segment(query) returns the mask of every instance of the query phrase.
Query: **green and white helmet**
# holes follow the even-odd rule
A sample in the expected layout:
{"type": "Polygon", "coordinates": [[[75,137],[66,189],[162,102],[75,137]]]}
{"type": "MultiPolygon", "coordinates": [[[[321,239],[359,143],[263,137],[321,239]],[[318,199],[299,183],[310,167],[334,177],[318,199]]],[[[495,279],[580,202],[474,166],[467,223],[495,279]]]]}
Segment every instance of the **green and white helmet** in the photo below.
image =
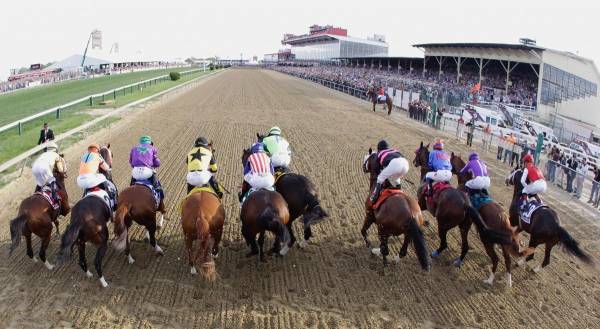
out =
{"type": "Polygon", "coordinates": [[[150,136],[146,135],[144,135],[140,137],[140,144],[151,144],[152,141],[150,136]]]}
{"type": "Polygon", "coordinates": [[[58,152],[59,149],[58,146],[55,142],[51,141],[49,142],[48,142],[46,146],[46,150],[49,151],[54,150],[52,151],[58,152]]]}
{"type": "Polygon", "coordinates": [[[270,128],[268,132],[268,135],[281,135],[281,129],[279,127],[275,126],[271,128],[270,128]]]}

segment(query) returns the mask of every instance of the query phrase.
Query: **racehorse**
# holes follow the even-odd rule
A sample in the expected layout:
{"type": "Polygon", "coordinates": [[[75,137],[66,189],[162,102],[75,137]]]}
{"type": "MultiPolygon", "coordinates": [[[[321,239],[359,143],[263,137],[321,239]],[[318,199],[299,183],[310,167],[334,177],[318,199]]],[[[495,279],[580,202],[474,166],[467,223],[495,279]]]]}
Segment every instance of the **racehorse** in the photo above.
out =
{"type": "Polygon", "coordinates": [[[376,103],[377,104],[386,104],[388,111],[388,115],[390,115],[392,111],[392,99],[386,93],[386,98],[385,103],[382,103],[378,102],[378,95],[374,87],[370,87],[367,91],[366,95],[371,101],[373,105],[373,112],[375,112],[376,103]]]}
{"type": "Polygon", "coordinates": [[[163,251],[156,241],[156,234],[157,226],[156,215],[157,211],[161,213],[159,223],[163,222],[165,207],[162,199],[157,210],[156,205],[155,198],[150,188],[139,184],[135,184],[124,189],[120,194],[117,208],[114,218],[114,233],[116,238],[113,241],[113,245],[116,250],[121,251],[125,250],[125,255],[127,256],[129,264],[133,264],[135,260],[131,255],[130,250],[130,243],[128,233],[133,221],[145,227],[148,238],[150,244],[158,254],[163,254],[163,251]]]}
{"type": "MultiPolygon", "coordinates": [[[[290,248],[294,245],[296,238],[294,234],[292,225],[294,220],[302,215],[303,219],[304,233],[302,241],[297,244],[302,248],[306,247],[309,239],[312,235],[311,225],[317,223],[328,216],[327,212],[321,206],[314,184],[306,177],[302,175],[293,173],[286,173],[281,175],[276,180],[274,186],[276,191],[280,193],[287,202],[290,215],[290,219],[287,225],[291,237],[290,248]]],[[[250,150],[244,149],[242,160],[245,164],[250,154],[250,150]]],[[[262,137],[257,133],[257,136],[261,141],[262,137]]]]}
{"type": "MultiPolygon", "coordinates": [[[[500,205],[489,198],[482,203],[478,210],[485,224],[492,229],[512,235],[510,244],[502,244],[501,246],[503,253],[506,271],[507,285],[510,289],[512,285],[511,264],[511,255],[518,258],[523,256],[519,249],[518,234],[511,228],[509,217],[500,205]]],[[[465,162],[461,157],[456,155],[452,151],[450,160],[452,165],[452,172],[457,175],[459,190],[468,193],[465,184],[471,178],[471,174],[467,173],[460,174],[461,169],[465,167],[465,162]]],[[[484,246],[486,251],[492,262],[492,269],[489,277],[484,282],[492,286],[499,261],[499,259],[494,249],[494,243],[486,240],[480,235],[481,241],[484,246]]]]}
{"type": "Polygon", "coordinates": [[[547,206],[543,206],[534,211],[530,217],[530,224],[524,222],[520,220],[520,206],[523,186],[521,183],[521,179],[523,172],[521,168],[515,168],[505,180],[506,185],[514,185],[513,197],[509,212],[511,225],[517,229],[517,232],[526,231],[530,236],[529,244],[524,256],[517,264],[521,266],[533,259],[536,246],[541,244],[545,244],[545,254],[543,262],[534,269],[535,274],[539,272],[550,263],[551,250],[556,244],[561,243],[567,251],[588,265],[593,262],[589,255],[580,249],[578,242],[560,225],[560,220],[558,215],[554,210],[547,206]]]}
{"type": "Polygon", "coordinates": [[[58,223],[58,216],[67,216],[71,210],[68,200],[68,195],[65,187],[64,180],[67,176],[66,169],[66,164],[61,156],[60,160],[63,164],[64,172],[60,172],[54,167],[53,174],[56,180],[57,190],[57,194],[61,198],[59,208],[54,209],[45,196],[37,192],[22,201],[20,205],[17,217],[10,221],[10,230],[12,243],[10,249],[10,255],[19,244],[21,240],[21,235],[25,236],[27,249],[26,252],[29,257],[37,262],[37,260],[33,253],[32,244],[32,233],[36,235],[41,239],[41,243],[39,253],[39,258],[50,271],[55,267],[46,259],[46,251],[50,242],[54,223],[58,235],[60,235],[58,223]]]}
{"type": "MultiPolygon", "coordinates": [[[[368,249],[371,245],[368,239],[368,230],[373,223],[377,225],[380,242],[380,250],[374,249],[373,253],[382,255],[384,267],[388,265],[387,258],[389,253],[388,240],[389,236],[398,236],[404,234],[404,242],[396,259],[398,260],[406,255],[409,243],[412,241],[420,264],[423,270],[430,270],[430,263],[426,246],[423,234],[419,226],[419,222],[423,222],[423,215],[416,200],[403,193],[395,193],[390,196],[374,211],[368,195],[365,205],[366,209],[366,214],[361,233],[368,249]]],[[[381,170],[377,160],[377,153],[370,148],[363,164],[363,171],[370,174],[370,192],[373,191],[378,175],[381,170]]]]}
{"type": "MultiPolygon", "coordinates": [[[[469,249],[468,238],[468,234],[472,223],[475,223],[482,239],[491,243],[507,244],[511,244],[511,235],[506,233],[488,228],[478,212],[471,204],[466,195],[466,194],[454,188],[448,188],[435,193],[437,196],[437,205],[427,201],[424,188],[428,185],[424,180],[422,184],[417,190],[418,202],[422,210],[427,209],[437,219],[438,225],[438,235],[440,239],[440,246],[432,253],[432,257],[437,258],[447,247],[447,232],[458,225],[461,233],[461,254],[454,262],[454,266],[461,266],[469,249]]],[[[417,167],[428,167],[429,152],[428,147],[421,142],[420,146],[415,152],[415,157],[412,163],[417,167]]]]}
{"type": "Polygon", "coordinates": [[[206,191],[194,192],[182,202],[182,226],[185,238],[185,243],[188,254],[188,260],[192,275],[197,273],[194,263],[199,263],[201,274],[209,281],[215,281],[217,274],[213,258],[218,258],[219,245],[222,235],[225,216],[225,211],[218,197],[213,193],[206,191]],[[193,245],[194,240],[200,240],[200,245],[194,254],[193,245]],[[212,239],[212,249],[211,246],[211,237],[212,239]]]}
{"type": "Polygon", "coordinates": [[[428,165],[429,158],[428,160],[429,153],[428,149],[430,144],[428,142],[428,144],[424,146],[422,141],[419,147],[415,152],[416,156],[414,160],[413,161],[413,165],[416,167],[420,167],[420,178],[422,182],[429,170],[429,163],[428,165]]]}
{"type": "MultiPolygon", "coordinates": [[[[85,252],[86,242],[90,242],[94,244],[97,249],[94,261],[94,265],[102,287],[106,288],[108,285],[103,275],[102,268],[102,261],[108,247],[109,232],[107,226],[108,221],[112,218],[112,211],[107,205],[104,200],[99,197],[93,196],[89,196],[83,198],[76,203],[71,212],[71,222],[61,239],[61,243],[58,258],[59,262],[63,262],[71,256],[73,246],[77,244],[79,256],[79,265],[89,279],[94,275],[88,270],[85,252]]],[[[112,168],[112,153],[109,145],[100,148],[100,154],[110,168],[112,168]]],[[[106,172],[100,169],[100,173],[104,174],[108,180],[112,180],[112,176],[111,171],[106,172]]]]}

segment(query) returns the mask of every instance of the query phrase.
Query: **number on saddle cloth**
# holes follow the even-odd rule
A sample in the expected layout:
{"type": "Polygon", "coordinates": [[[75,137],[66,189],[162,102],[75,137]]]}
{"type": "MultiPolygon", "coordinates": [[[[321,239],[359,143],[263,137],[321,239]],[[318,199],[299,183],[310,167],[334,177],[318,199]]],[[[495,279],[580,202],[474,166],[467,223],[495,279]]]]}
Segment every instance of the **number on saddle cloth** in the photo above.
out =
{"type": "Polygon", "coordinates": [[[534,199],[533,199],[529,201],[529,202],[526,209],[520,211],[520,219],[525,223],[530,224],[531,217],[534,212],[541,207],[545,206],[543,205],[545,204],[541,203],[534,199]]]}

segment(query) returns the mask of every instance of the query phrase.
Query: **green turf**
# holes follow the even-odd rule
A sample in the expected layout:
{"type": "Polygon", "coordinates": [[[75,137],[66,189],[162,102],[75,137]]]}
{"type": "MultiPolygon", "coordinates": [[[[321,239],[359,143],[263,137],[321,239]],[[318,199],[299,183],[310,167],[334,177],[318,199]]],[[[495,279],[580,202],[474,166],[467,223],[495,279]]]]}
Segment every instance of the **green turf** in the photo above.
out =
{"type": "MultiPolygon", "coordinates": [[[[85,111],[89,108],[89,103],[83,103],[62,111],[60,119],[55,119],[55,114],[51,114],[32,121],[24,125],[22,135],[18,135],[17,129],[12,129],[8,131],[0,133],[0,164],[32,148],[36,145],[43,122],[48,122],[56,135],[63,133],[80,125],[85,122],[95,117],[85,111]]],[[[160,83],[149,86],[140,90],[136,88],[127,91],[125,95],[118,95],[116,101],[103,106],[97,104],[101,99],[94,99],[94,108],[111,107],[115,107],[122,106],[140,99],[181,84],[198,77],[210,73],[210,71],[205,72],[198,72],[182,76],[180,80],[174,81],[167,80],[160,83]]],[[[104,122],[109,119],[101,121],[104,122]]]]}
{"type": "Polygon", "coordinates": [[[69,81],[61,83],[21,90],[14,92],[0,95],[0,126],[7,124],[34,114],[44,110],[50,108],[84,97],[91,94],[96,94],[123,86],[155,77],[167,74],[172,71],[185,71],[193,69],[189,67],[183,68],[173,68],[113,75],[84,80],[69,81]]]}

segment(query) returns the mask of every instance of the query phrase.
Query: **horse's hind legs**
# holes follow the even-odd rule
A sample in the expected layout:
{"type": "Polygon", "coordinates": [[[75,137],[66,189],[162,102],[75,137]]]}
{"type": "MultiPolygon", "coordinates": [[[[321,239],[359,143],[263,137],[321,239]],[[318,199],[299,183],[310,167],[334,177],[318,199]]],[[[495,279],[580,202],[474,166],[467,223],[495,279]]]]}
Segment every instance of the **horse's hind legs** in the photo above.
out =
{"type": "Polygon", "coordinates": [[[371,245],[368,239],[368,230],[373,223],[374,222],[371,217],[372,215],[368,213],[367,213],[365,217],[365,218],[362,229],[361,230],[361,234],[363,237],[363,239],[367,248],[369,248],[372,246],[371,245]]]}
{"type": "Polygon", "coordinates": [[[27,228],[26,224],[23,230],[23,235],[25,236],[26,242],[26,254],[35,262],[37,262],[37,258],[35,257],[33,253],[32,242],[32,238],[31,231],[27,228]]]}
{"type": "Polygon", "coordinates": [[[51,237],[52,229],[51,231],[47,233],[49,234],[43,238],[40,247],[39,255],[40,259],[44,264],[48,270],[52,270],[54,267],[46,258],[46,251],[49,245],[51,237]]]}
{"type": "Polygon", "coordinates": [[[488,285],[492,285],[494,281],[497,268],[499,260],[499,258],[494,249],[494,245],[492,244],[484,244],[486,253],[487,253],[490,258],[492,262],[492,266],[490,274],[488,278],[482,281],[488,285]]]}
{"type": "Polygon", "coordinates": [[[438,235],[440,239],[440,245],[437,250],[433,251],[431,255],[432,258],[436,258],[440,256],[443,251],[447,248],[447,229],[438,227],[438,235]]]}
{"type": "Polygon", "coordinates": [[[263,249],[265,236],[265,231],[263,231],[259,233],[258,244],[258,250],[259,258],[261,262],[265,262],[266,260],[265,258],[263,249]]]}
{"type": "Polygon", "coordinates": [[[286,225],[290,235],[290,242],[289,247],[291,248],[297,240],[294,234],[293,228],[292,225],[292,221],[289,221],[287,225],[286,225]]]}
{"type": "Polygon", "coordinates": [[[511,259],[510,254],[508,248],[511,248],[507,246],[503,246],[502,248],[503,250],[503,254],[505,262],[506,274],[507,286],[508,288],[512,288],[512,283],[511,264],[511,259]]]}
{"type": "Polygon", "coordinates": [[[468,235],[471,224],[470,221],[468,224],[460,226],[461,238],[462,242],[461,243],[461,252],[460,257],[455,260],[453,264],[457,267],[461,267],[464,262],[464,260],[470,248],[469,249],[468,239],[468,235]]]}
{"type": "Polygon", "coordinates": [[[81,240],[76,241],[78,249],[79,257],[79,264],[81,268],[84,272],[88,278],[90,278],[94,275],[88,270],[85,252],[85,241],[81,240]]]}
{"type": "Polygon", "coordinates": [[[55,226],[56,230],[56,236],[54,236],[58,239],[60,239],[61,233],[60,234],[59,224],[58,220],[54,220],[53,222],[55,226]]]}
{"type": "Polygon", "coordinates": [[[186,233],[185,238],[185,245],[188,255],[188,263],[190,267],[190,273],[193,275],[197,274],[197,271],[194,265],[194,257],[193,244],[193,240],[189,237],[188,237],[186,233]]]}
{"type": "Polygon", "coordinates": [[[404,235],[404,241],[402,246],[399,252],[397,258],[398,256],[397,261],[400,261],[400,258],[402,258],[406,256],[407,254],[407,249],[412,239],[408,233],[407,233],[405,234],[404,235]]]}
{"type": "Polygon", "coordinates": [[[100,279],[99,279],[102,286],[104,288],[108,287],[108,284],[105,279],[103,275],[102,268],[102,261],[107,249],[107,243],[105,240],[97,249],[96,255],[94,261],[95,268],[100,279]]]}
{"type": "Polygon", "coordinates": [[[383,261],[383,266],[386,267],[388,266],[387,256],[389,255],[388,240],[388,236],[386,235],[380,235],[380,246],[379,251],[382,257],[383,261]]]}
{"type": "Polygon", "coordinates": [[[212,234],[213,238],[213,244],[211,253],[213,258],[218,258],[219,252],[219,246],[222,236],[223,230],[221,229],[220,229],[212,234]]]}
{"type": "Polygon", "coordinates": [[[150,222],[150,223],[146,228],[147,231],[149,235],[149,240],[150,244],[155,250],[158,254],[164,254],[163,250],[162,249],[158,244],[156,240],[156,223],[154,222],[150,222]]]}
{"type": "Polygon", "coordinates": [[[135,261],[135,260],[131,255],[131,249],[130,242],[127,231],[126,233],[127,234],[126,238],[126,242],[125,255],[127,256],[128,262],[129,264],[133,264],[135,261]]]}
{"type": "Polygon", "coordinates": [[[539,273],[540,272],[542,268],[546,267],[550,262],[551,251],[555,244],[556,243],[552,243],[548,242],[545,245],[545,254],[544,259],[541,265],[538,265],[534,270],[535,273],[539,273]]]}

